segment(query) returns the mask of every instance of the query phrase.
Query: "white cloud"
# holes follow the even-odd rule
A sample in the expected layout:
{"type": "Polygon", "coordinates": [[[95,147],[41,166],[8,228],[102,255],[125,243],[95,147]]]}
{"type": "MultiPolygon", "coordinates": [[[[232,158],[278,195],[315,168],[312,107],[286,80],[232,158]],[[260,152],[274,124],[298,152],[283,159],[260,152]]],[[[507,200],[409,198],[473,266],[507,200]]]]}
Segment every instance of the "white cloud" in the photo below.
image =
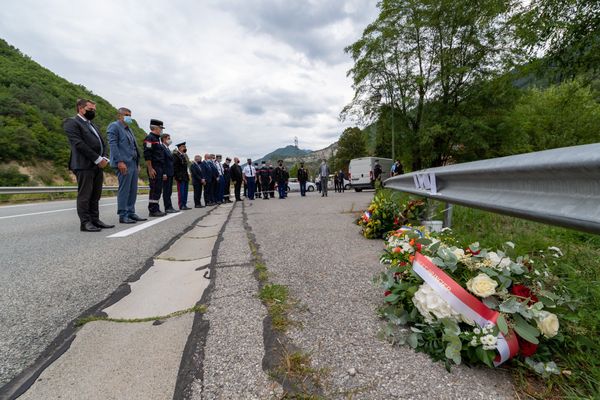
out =
{"type": "Polygon", "coordinates": [[[295,136],[299,137],[301,147],[316,149],[329,145],[346,127],[338,121],[339,110],[352,99],[351,81],[345,76],[352,63],[342,49],[357,39],[364,28],[376,15],[375,2],[366,0],[327,1],[265,0],[195,2],[191,0],[159,1],[109,1],[81,3],[66,1],[41,2],[33,0],[5,3],[0,18],[0,36],[44,66],[71,81],[82,84],[117,107],[130,107],[140,126],[146,127],[150,118],[162,118],[175,141],[186,140],[191,153],[216,152],[231,155],[258,157],[278,147],[292,144],[295,136]]]}

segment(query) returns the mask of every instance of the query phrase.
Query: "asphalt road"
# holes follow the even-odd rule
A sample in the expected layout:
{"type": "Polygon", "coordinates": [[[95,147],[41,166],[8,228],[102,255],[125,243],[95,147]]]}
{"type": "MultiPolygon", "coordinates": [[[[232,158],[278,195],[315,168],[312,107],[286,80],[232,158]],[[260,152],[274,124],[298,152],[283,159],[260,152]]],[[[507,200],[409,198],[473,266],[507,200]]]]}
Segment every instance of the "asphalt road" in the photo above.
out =
{"type": "MultiPolygon", "coordinates": [[[[96,233],[80,232],[74,200],[59,201],[0,207],[0,387],[6,383],[34,361],[67,324],[84,311],[107,297],[132,274],[143,267],[147,259],[151,257],[169,241],[211,208],[195,209],[178,213],[174,217],[152,218],[148,221],[161,221],[129,235],[125,230],[135,227],[139,229],[145,222],[129,225],[119,224],[116,212],[116,197],[101,199],[100,216],[105,223],[116,224],[115,228],[96,233]],[[120,232],[124,237],[107,237],[120,232]]],[[[147,196],[140,196],[137,206],[139,216],[147,216],[147,196]]],[[[176,193],[172,199],[176,204],[176,193]]]]}

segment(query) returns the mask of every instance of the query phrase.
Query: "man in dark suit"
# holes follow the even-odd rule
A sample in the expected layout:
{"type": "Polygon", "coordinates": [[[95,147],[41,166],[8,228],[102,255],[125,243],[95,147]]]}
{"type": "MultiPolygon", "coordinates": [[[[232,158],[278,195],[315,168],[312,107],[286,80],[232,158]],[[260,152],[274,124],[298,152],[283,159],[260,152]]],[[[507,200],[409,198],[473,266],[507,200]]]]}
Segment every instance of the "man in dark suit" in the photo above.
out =
{"type": "MultiPolygon", "coordinates": [[[[202,157],[199,155],[194,155],[194,162],[191,163],[190,170],[192,179],[192,183],[194,190],[194,208],[200,208],[204,207],[201,203],[202,192],[203,190],[203,186],[206,182],[204,178],[203,173],[201,166],[202,162],[202,157]]],[[[206,204],[206,197],[205,202],[206,204]]]]}
{"type": "Polygon", "coordinates": [[[81,223],[80,227],[81,231],[95,232],[114,227],[103,222],[99,219],[99,201],[101,196],[103,181],[103,173],[102,169],[106,167],[109,161],[107,157],[107,146],[102,138],[100,129],[91,122],[95,117],[96,105],[92,100],[78,99],[77,104],[77,115],[66,120],[63,126],[71,147],[71,153],[69,167],[74,173],[77,179],[78,186],[77,211],[81,223]]]}
{"type": "Polygon", "coordinates": [[[204,159],[201,164],[202,171],[204,179],[205,179],[204,192],[205,205],[209,206],[214,204],[214,199],[212,195],[212,186],[214,177],[213,170],[211,166],[210,158],[210,154],[206,153],[204,159]]]}
{"type": "Polygon", "coordinates": [[[187,207],[188,192],[189,186],[189,180],[188,167],[189,161],[186,154],[187,150],[186,146],[186,142],[182,142],[176,145],[176,149],[172,152],[174,165],[174,178],[177,184],[178,198],[178,205],[180,210],[190,210],[191,208],[187,207]]]}
{"type": "Polygon", "coordinates": [[[161,136],[161,142],[165,155],[165,160],[163,170],[163,200],[165,213],[176,213],[180,211],[174,209],[172,203],[172,191],[174,175],[174,159],[169,146],[172,142],[169,134],[163,133],[161,136]]]}
{"type": "Polygon", "coordinates": [[[241,194],[242,174],[242,170],[239,164],[240,162],[239,157],[234,157],[234,164],[231,166],[230,171],[231,179],[234,183],[234,189],[235,197],[236,201],[241,201],[241,194]]]}

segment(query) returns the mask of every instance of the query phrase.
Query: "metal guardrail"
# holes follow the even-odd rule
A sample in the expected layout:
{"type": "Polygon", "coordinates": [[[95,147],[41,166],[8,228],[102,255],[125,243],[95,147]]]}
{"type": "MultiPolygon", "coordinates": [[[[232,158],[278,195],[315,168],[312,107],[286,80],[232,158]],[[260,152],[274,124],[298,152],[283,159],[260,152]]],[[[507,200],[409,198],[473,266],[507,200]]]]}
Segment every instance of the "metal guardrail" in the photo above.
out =
{"type": "MultiPolygon", "coordinates": [[[[38,186],[40,187],[0,187],[0,194],[29,194],[52,193],[58,193],[77,192],[78,188],[77,186],[68,186],[44,187],[38,186]]],[[[103,191],[118,191],[118,186],[103,186],[103,191]]],[[[138,186],[138,190],[148,190],[150,186],[138,186]]]]}
{"type": "Polygon", "coordinates": [[[592,144],[557,149],[427,169],[389,178],[384,183],[385,187],[434,199],[532,220],[594,233],[600,233],[600,144],[592,144]]]}

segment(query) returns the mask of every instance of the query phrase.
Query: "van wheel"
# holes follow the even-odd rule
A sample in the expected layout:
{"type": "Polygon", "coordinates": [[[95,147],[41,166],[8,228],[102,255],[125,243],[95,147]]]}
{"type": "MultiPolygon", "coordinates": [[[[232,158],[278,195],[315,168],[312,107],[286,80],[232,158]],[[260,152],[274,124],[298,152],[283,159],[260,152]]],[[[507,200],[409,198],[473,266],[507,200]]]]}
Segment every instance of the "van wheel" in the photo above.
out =
{"type": "Polygon", "coordinates": [[[355,190],[354,188],[355,192],[362,192],[362,188],[355,188],[355,190]]]}
{"type": "Polygon", "coordinates": [[[348,184],[346,185],[345,185],[344,189],[346,190],[350,190],[350,185],[348,184]]]}
{"type": "Polygon", "coordinates": [[[313,186],[309,186],[307,189],[308,192],[313,192],[315,190],[313,186]]]}

